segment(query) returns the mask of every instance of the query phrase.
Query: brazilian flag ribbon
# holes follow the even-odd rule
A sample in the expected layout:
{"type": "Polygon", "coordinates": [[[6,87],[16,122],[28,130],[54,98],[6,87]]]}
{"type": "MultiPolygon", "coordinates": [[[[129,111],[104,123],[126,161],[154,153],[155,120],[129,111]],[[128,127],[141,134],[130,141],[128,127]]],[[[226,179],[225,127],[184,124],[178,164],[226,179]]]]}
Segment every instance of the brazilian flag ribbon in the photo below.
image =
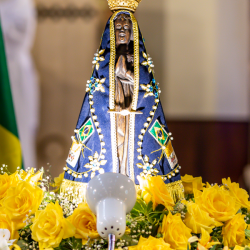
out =
{"type": "Polygon", "coordinates": [[[3,38],[1,26],[1,21],[0,24],[0,168],[3,164],[8,165],[8,170],[13,173],[17,168],[22,166],[22,159],[21,146],[20,141],[18,136],[18,132],[13,103],[9,78],[6,58],[3,38]]]}
{"type": "Polygon", "coordinates": [[[156,151],[162,150],[162,152],[158,162],[159,163],[163,156],[164,154],[168,161],[171,168],[172,169],[174,169],[178,163],[178,161],[173,148],[172,145],[170,137],[171,133],[167,133],[163,127],[159,122],[160,121],[156,120],[150,129],[149,132],[154,138],[161,147],[161,148],[150,153],[158,152],[156,151]]]}

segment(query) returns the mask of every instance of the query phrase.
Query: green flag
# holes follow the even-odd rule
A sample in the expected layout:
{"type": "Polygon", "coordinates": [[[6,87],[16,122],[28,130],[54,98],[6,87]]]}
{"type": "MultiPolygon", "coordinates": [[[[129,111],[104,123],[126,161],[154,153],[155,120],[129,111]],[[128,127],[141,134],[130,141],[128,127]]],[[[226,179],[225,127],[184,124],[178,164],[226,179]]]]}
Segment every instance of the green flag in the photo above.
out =
{"type": "Polygon", "coordinates": [[[1,21],[0,24],[0,168],[4,164],[8,165],[9,172],[14,172],[19,165],[21,168],[22,162],[21,145],[19,140],[17,127],[14,109],[9,78],[5,53],[4,44],[1,26],[1,21]]]}

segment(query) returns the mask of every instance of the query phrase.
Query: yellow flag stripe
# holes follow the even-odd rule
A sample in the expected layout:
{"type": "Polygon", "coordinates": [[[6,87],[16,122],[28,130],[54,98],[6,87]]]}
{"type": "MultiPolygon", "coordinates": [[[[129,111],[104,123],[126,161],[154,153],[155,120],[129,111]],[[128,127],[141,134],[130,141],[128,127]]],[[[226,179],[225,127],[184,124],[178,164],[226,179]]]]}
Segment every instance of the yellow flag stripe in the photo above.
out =
{"type": "Polygon", "coordinates": [[[8,170],[13,173],[17,169],[18,165],[20,168],[22,164],[22,162],[21,145],[19,139],[13,134],[1,125],[0,126],[0,165],[1,167],[3,163],[4,164],[8,165],[8,170]]]}
{"type": "Polygon", "coordinates": [[[167,157],[171,157],[170,156],[174,150],[173,149],[171,141],[169,139],[169,141],[165,149],[165,153],[167,157]]]}

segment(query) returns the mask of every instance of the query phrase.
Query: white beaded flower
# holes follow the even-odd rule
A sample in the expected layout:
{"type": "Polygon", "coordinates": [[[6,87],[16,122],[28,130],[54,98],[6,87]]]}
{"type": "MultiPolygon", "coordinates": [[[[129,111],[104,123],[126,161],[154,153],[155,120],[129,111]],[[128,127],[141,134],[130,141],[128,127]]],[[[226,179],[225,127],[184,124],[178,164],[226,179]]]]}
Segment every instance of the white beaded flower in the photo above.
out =
{"type": "Polygon", "coordinates": [[[138,168],[142,168],[143,170],[140,175],[142,176],[151,175],[155,175],[159,172],[158,170],[153,168],[157,162],[156,158],[152,163],[149,163],[149,157],[146,155],[145,154],[144,161],[144,166],[142,163],[138,163],[136,164],[138,168]]]}
{"type": "Polygon", "coordinates": [[[94,57],[92,63],[94,66],[95,64],[96,70],[98,70],[100,65],[99,66],[99,61],[103,61],[106,59],[102,56],[100,56],[104,53],[105,49],[102,50],[99,51],[99,53],[97,49],[97,53],[94,54],[94,57]]]}
{"type": "Polygon", "coordinates": [[[87,81],[87,85],[86,92],[90,92],[90,94],[92,94],[96,91],[106,92],[105,91],[105,90],[102,84],[105,82],[106,78],[99,79],[97,78],[91,77],[90,80],[87,81]]]}
{"type": "Polygon", "coordinates": [[[149,54],[144,53],[146,52],[142,52],[143,56],[146,60],[147,61],[143,61],[141,64],[145,66],[148,66],[148,72],[151,73],[152,71],[152,69],[154,66],[152,59],[149,55],[149,54]]]}
{"type": "Polygon", "coordinates": [[[94,156],[89,156],[88,158],[90,162],[85,165],[84,167],[89,168],[92,170],[91,177],[92,179],[95,175],[96,170],[97,171],[101,174],[105,173],[104,172],[104,169],[99,167],[102,165],[105,165],[107,162],[107,160],[104,160],[98,161],[99,156],[97,152],[96,153],[95,151],[94,156]]]}
{"type": "Polygon", "coordinates": [[[151,82],[149,83],[151,84],[141,84],[141,88],[147,92],[144,94],[144,98],[148,96],[155,96],[156,99],[160,98],[159,97],[160,92],[161,94],[161,90],[160,90],[158,85],[160,84],[158,82],[157,84],[154,78],[153,78],[151,82]]]}

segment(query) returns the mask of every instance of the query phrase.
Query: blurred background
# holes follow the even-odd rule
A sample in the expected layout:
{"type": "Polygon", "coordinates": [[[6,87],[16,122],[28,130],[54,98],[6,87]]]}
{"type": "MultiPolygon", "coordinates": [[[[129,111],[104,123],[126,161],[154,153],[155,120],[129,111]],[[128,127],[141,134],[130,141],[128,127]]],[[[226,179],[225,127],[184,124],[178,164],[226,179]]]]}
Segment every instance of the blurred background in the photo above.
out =
{"type": "MultiPolygon", "coordinates": [[[[147,46],[147,50],[154,60],[156,78],[162,90],[161,99],[169,129],[174,135],[173,145],[182,168],[181,175],[190,174],[203,177],[203,181],[221,183],[221,178],[230,176],[233,181],[238,181],[243,185],[250,186],[250,170],[247,166],[250,162],[250,97],[249,60],[250,43],[249,39],[250,21],[250,5],[248,0],[237,1],[233,0],[142,0],[136,12],[136,16],[147,46]]],[[[48,1],[38,0],[0,0],[0,10],[3,30],[6,46],[10,77],[20,137],[23,149],[25,167],[40,167],[48,164],[52,165],[52,173],[55,177],[62,172],[71,143],[71,139],[78,117],[85,92],[86,83],[91,74],[93,55],[99,46],[101,35],[107,20],[111,14],[105,0],[52,0],[48,1]]]]}

